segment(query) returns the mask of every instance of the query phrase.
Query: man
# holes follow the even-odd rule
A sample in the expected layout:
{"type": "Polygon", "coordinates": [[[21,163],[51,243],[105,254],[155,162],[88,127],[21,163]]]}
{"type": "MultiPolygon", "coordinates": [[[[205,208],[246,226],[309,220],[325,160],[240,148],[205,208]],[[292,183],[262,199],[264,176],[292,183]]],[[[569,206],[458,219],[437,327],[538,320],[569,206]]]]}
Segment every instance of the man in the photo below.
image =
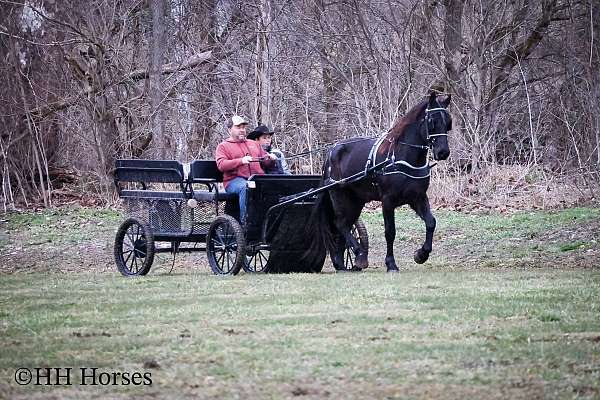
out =
{"type": "Polygon", "coordinates": [[[218,145],[216,151],[216,161],[218,169],[224,174],[223,183],[227,193],[237,193],[239,197],[240,213],[240,222],[245,225],[246,213],[246,202],[247,180],[251,175],[258,174],[264,174],[263,167],[267,168],[272,167],[275,163],[276,156],[265,152],[257,142],[246,139],[246,130],[247,122],[242,116],[234,115],[227,122],[229,137],[218,145]]]}
{"type": "Polygon", "coordinates": [[[268,126],[260,124],[252,131],[248,134],[247,138],[256,141],[268,153],[276,155],[276,164],[272,167],[264,169],[266,174],[291,174],[284,156],[282,152],[277,149],[273,149],[271,145],[272,143],[272,135],[275,133],[268,126]]]}

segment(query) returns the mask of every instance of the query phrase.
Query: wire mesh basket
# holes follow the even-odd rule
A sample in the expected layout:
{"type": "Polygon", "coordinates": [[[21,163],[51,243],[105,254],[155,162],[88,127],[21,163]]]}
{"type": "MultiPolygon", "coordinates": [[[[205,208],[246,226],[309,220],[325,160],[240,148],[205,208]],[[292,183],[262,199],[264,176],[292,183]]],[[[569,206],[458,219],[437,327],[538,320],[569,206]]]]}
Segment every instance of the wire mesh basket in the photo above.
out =
{"type": "Polygon", "coordinates": [[[149,198],[126,198],[124,202],[126,212],[129,216],[137,218],[147,223],[155,234],[168,235],[199,234],[206,234],[210,224],[218,214],[222,214],[224,205],[220,203],[218,204],[219,210],[214,202],[198,202],[196,207],[189,207],[186,199],[164,198],[157,199],[149,198]]]}

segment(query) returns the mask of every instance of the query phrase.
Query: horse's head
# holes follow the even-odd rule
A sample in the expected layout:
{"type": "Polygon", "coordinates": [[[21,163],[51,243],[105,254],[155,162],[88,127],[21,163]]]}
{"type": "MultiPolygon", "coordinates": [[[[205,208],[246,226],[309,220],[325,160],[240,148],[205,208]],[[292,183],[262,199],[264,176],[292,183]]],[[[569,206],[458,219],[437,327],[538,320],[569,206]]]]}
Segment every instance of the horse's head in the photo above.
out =
{"type": "Polygon", "coordinates": [[[450,153],[447,134],[452,128],[452,122],[451,117],[447,110],[449,104],[452,96],[448,95],[444,100],[438,100],[435,93],[432,93],[429,98],[424,113],[424,123],[422,124],[421,133],[425,139],[428,145],[431,149],[435,160],[443,160],[447,159],[450,153]]]}

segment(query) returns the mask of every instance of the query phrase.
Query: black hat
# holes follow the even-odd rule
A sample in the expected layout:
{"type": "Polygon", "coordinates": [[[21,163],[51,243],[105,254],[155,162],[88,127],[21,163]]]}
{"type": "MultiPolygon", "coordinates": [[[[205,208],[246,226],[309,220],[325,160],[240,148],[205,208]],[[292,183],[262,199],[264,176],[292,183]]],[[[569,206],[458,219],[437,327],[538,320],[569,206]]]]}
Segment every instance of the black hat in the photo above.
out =
{"type": "Polygon", "coordinates": [[[254,140],[258,139],[261,135],[266,135],[264,134],[273,135],[274,131],[270,129],[267,125],[264,125],[260,124],[251,132],[247,135],[247,139],[254,140]]]}

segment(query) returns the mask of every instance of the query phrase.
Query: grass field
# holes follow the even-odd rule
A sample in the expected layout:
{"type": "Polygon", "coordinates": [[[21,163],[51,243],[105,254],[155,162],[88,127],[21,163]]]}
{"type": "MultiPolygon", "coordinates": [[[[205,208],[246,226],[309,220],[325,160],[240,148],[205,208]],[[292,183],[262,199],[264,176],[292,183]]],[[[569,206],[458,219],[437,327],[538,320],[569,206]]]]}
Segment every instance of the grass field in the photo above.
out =
{"type": "Polygon", "coordinates": [[[398,211],[396,252],[401,274],[386,274],[383,265],[384,244],[381,215],[376,211],[364,215],[371,241],[370,268],[362,273],[335,274],[328,266],[323,274],[249,275],[221,278],[210,274],[203,255],[180,257],[169,275],[172,260],[164,255],[146,278],[125,279],[117,274],[111,256],[111,244],[120,216],[113,211],[66,209],[2,217],[0,249],[0,398],[345,398],[371,398],[600,399],[600,236],[600,209],[579,208],[555,212],[468,215],[447,211],[436,212],[438,227],[431,259],[423,266],[412,263],[412,253],[424,238],[424,226],[407,211],[398,211]],[[14,382],[17,368],[73,367],[71,386],[19,386],[14,382]],[[150,373],[152,385],[80,385],[82,368],[94,368],[103,373],[150,373]]]}

